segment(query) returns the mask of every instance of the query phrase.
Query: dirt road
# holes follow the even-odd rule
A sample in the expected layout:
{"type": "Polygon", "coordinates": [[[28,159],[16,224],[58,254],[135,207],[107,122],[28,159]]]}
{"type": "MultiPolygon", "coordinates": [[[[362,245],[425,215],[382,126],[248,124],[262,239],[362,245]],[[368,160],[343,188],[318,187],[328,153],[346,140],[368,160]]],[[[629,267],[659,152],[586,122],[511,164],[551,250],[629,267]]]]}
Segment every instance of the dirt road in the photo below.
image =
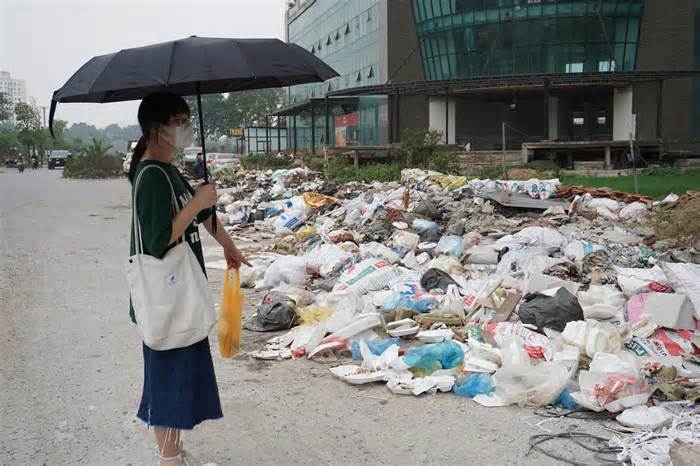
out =
{"type": "MultiPolygon", "coordinates": [[[[121,265],[127,254],[130,211],[128,183],[123,179],[106,181],[71,181],[60,178],[62,172],[42,170],[20,174],[11,170],[0,174],[0,465],[30,464],[155,465],[152,436],[135,417],[142,383],[141,343],[137,332],[128,319],[128,296],[121,265]]],[[[384,386],[350,387],[332,377],[324,365],[302,361],[259,363],[245,356],[245,351],[255,348],[270,335],[245,333],[243,353],[232,360],[222,360],[213,348],[225,419],[206,423],[184,437],[189,449],[205,460],[222,464],[549,464],[554,462],[535,451],[526,456],[530,434],[582,430],[602,435],[597,423],[578,420],[550,419],[545,422],[530,409],[481,407],[470,400],[447,394],[417,398],[393,396],[384,386]]],[[[556,451],[584,460],[583,450],[572,450],[564,443],[555,443],[556,451]]],[[[222,271],[209,271],[214,295],[220,294],[222,271]]],[[[204,246],[215,246],[208,237],[204,246]]]]}

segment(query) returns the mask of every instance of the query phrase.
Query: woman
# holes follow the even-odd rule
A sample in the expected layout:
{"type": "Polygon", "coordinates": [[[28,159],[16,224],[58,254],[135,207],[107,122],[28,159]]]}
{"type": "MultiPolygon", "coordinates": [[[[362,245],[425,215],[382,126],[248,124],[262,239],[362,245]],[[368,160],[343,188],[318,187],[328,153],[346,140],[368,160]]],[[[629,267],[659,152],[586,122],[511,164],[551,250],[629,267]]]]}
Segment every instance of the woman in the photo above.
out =
{"type": "MultiPolygon", "coordinates": [[[[136,189],[133,184],[141,170],[151,164],[159,165],[167,174],[170,184],[163,171],[154,169],[146,170],[140,179],[138,186],[138,213],[145,253],[160,258],[174,245],[183,234],[205,273],[205,269],[198,227],[201,222],[212,235],[212,221],[218,221],[215,238],[222,246],[227,263],[233,267],[248,263],[216,217],[211,215],[211,208],[218,199],[214,184],[205,184],[193,189],[172,163],[176,148],[183,148],[192,144],[192,129],[189,122],[190,112],[186,103],[181,97],[166,93],[149,94],[141,103],[138,112],[138,120],[143,134],[134,150],[128,178],[132,183],[132,200],[136,189]],[[176,215],[172,205],[171,183],[180,209],[176,215]]],[[[208,338],[187,347],[163,351],[152,350],[143,344],[144,368],[144,384],[142,398],[137,416],[155,431],[160,465],[174,465],[191,464],[191,460],[181,447],[180,430],[189,430],[204,420],[222,418],[222,414],[208,338]]],[[[132,225],[131,240],[131,255],[135,254],[134,230],[132,225]]],[[[130,306],[130,318],[135,322],[134,309],[130,306]]]]}

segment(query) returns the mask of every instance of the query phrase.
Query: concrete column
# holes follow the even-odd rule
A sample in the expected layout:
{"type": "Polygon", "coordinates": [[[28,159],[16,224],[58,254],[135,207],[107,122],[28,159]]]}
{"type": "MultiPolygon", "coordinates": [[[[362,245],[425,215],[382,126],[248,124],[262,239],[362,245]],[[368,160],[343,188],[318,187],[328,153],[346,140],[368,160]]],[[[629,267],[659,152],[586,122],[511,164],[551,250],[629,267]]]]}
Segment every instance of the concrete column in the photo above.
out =
{"type": "Polygon", "coordinates": [[[604,168],[607,170],[611,169],[611,146],[606,146],[605,149],[605,163],[604,168]]]}
{"type": "Polygon", "coordinates": [[[550,96],[549,105],[549,140],[558,140],[559,118],[559,97],[550,96]]]}
{"type": "Polygon", "coordinates": [[[429,129],[441,131],[443,135],[441,142],[444,144],[455,144],[455,99],[449,99],[449,110],[446,106],[446,100],[444,96],[434,96],[429,98],[429,129]],[[445,134],[447,134],[449,139],[445,142],[445,134]]]}
{"type": "Polygon", "coordinates": [[[628,139],[632,124],[633,94],[632,86],[622,88],[615,88],[613,95],[613,140],[618,141],[627,141],[628,139]]]}

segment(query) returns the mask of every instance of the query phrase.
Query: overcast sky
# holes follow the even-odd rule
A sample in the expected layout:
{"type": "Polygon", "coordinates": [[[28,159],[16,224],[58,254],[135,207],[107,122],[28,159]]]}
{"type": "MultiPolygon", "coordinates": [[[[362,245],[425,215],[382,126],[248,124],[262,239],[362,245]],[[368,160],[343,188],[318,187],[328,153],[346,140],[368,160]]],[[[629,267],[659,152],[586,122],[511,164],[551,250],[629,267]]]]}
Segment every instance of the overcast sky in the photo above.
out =
{"type": "MultiPolygon", "coordinates": [[[[215,37],[276,37],[284,40],[284,0],[0,0],[0,69],[26,81],[28,97],[35,97],[38,106],[49,106],[52,92],[61,86],[81,65],[94,56],[134,47],[195,35],[215,37]]],[[[114,122],[121,125],[136,124],[137,102],[104,104],[59,104],[56,117],[71,122],[86,122],[102,127],[114,122]]]]}

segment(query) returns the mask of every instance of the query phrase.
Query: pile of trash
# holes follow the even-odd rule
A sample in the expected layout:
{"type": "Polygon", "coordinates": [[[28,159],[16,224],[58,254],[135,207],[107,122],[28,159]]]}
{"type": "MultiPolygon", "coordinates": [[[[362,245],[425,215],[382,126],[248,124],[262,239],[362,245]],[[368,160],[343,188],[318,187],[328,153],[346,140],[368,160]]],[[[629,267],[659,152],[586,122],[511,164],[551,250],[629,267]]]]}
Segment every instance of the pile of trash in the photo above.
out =
{"type": "Polygon", "coordinates": [[[219,205],[221,219],[245,236],[246,228],[271,231],[276,237],[265,255],[252,255],[254,268],[243,270],[242,283],[265,294],[245,326],[253,331],[285,331],[250,356],[268,360],[303,358],[331,363],[331,374],[349,384],[383,383],[394,394],[418,396],[425,393],[448,392],[470,398],[484,406],[529,405],[621,413],[617,421],[637,429],[668,427],[677,414],[664,408],[665,403],[682,403],[686,412],[700,401],[700,250],[696,247],[673,249],[667,241],[657,241],[651,223],[654,211],[679,201],[675,194],[660,202],[593,188],[566,189],[556,179],[519,181],[476,180],[413,169],[403,171],[401,182],[337,185],[306,169],[241,174],[235,188],[222,189],[219,205]],[[527,208],[509,206],[517,195],[527,198],[527,208]]]}

